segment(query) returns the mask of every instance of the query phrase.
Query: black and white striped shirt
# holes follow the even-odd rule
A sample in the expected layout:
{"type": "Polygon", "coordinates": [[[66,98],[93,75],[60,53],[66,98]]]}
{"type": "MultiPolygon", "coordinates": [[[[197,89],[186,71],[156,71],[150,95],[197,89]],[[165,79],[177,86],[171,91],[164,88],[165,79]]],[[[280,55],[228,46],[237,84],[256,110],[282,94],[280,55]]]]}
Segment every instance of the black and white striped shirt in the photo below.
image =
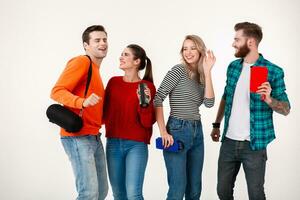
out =
{"type": "Polygon", "coordinates": [[[154,99],[154,105],[157,107],[162,107],[164,99],[169,95],[170,107],[171,108],[170,115],[177,118],[181,119],[190,120],[200,120],[199,108],[202,103],[207,107],[212,107],[214,104],[214,98],[204,98],[204,89],[203,85],[201,85],[195,80],[189,78],[187,70],[182,64],[176,65],[167,73],[158,89],[154,99]]]}

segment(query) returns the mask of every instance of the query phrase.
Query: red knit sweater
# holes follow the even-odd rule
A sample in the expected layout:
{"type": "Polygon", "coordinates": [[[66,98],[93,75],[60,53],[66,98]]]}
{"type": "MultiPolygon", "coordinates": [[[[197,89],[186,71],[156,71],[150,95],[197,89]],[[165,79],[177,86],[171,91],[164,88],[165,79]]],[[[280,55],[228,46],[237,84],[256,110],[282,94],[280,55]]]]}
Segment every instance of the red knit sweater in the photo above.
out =
{"type": "Polygon", "coordinates": [[[123,77],[114,77],[110,79],[105,90],[104,111],[103,116],[103,120],[105,125],[106,133],[106,138],[115,138],[131,140],[142,142],[149,144],[152,133],[152,126],[155,122],[155,113],[153,103],[153,99],[155,95],[156,90],[154,84],[148,81],[143,80],[138,82],[131,83],[123,81],[123,77]],[[141,108],[139,105],[139,101],[137,95],[138,84],[141,82],[145,82],[150,90],[151,92],[151,100],[149,106],[146,108],[141,108]]]}

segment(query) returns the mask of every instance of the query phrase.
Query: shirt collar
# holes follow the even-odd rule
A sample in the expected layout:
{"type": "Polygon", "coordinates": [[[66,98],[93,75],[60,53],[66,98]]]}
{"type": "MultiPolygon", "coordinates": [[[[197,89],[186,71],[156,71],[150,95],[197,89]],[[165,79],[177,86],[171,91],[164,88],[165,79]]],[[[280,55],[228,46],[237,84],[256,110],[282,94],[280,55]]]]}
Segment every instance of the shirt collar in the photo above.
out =
{"type": "MultiPolygon", "coordinates": [[[[253,66],[258,66],[263,62],[264,58],[262,54],[260,53],[259,52],[259,57],[256,61],[253,66]]],[[[243,57],[240,61],[240,65],[242,65],[244,61],[244,59],[243,57]]]]}

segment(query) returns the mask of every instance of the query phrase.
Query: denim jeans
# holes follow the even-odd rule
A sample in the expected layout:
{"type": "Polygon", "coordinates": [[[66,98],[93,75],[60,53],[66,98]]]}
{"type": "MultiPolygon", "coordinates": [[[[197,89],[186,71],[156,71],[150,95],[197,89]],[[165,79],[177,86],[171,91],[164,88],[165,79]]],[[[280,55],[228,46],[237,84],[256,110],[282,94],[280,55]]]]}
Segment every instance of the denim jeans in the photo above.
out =
{"type": "Polygon", "coordinates": [[[233,200],[233,190],[235,183],[236,177],[239,171],[241,164],[243,165],[243,171],[244,169],[247,184],[248,194],[250,200],[265,200],[264,185],[265,169],[267,157],[267,153],[266,150],[262,150],[256,151],[251,150],[249,141],[238,141],[229,139],[225,137],[220,149],[220,153],[218,163],[218,177],[217,192],[220,200],[233,200]]]}
{"type": "Polygon", "coordinates": [[[112,188],[114,200],[143,200],[143,186],[144,176],[148,158],[148,147],[146,143],[129,140],[121,139],[109,138],[107,139],[106,152],[109,178],[112,188]]]}
{"type": "Polygon", "coordinates": [[[104,200],[106,196],[108,191],[108,187],[106,167],[105,157],[103,148],[100,136],[87,135],[89,136],[61,137],[61,141],[68,157],[71,162],[76,182],[76,187],[78,194],[77,200],[104,200]]]}
{"type": "Polygon", "coordinates": [[[196,200],[200,199],[201,192],[202,188],[202,172],[204,156],[204,147],[202,125],[200,120],[183,120],[175,118],[170,116],[167,125],[167,129],[169,133],[173,136],[174,141],[180,140],[184,145],[184,149],[176,152],[163,151],[164,158],[167,171],[168,180],[169,188],[167,196],[167,200],[182,200],[185,195],[185,200],[196,200]]]}

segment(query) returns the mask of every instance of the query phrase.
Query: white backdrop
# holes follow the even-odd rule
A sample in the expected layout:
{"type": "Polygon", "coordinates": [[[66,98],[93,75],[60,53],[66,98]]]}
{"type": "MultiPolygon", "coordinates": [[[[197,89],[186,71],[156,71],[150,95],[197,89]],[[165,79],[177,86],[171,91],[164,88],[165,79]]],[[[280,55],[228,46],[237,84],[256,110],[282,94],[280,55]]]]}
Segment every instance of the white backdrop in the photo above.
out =
{"type": "MultiPolygon", "coordinates": [[[[109,52],[101,66],[101,72],[105,85],[110,77],[122,74],[118,67],[120,54],[125,46],[131,43],[137,43],[144,47],[153,63],[155,84],[158,87],[167,71],[180,60],[179,51],[185,34],[197,34],[203,38],[207,46],[214,50],[217,60],[213,70],[213,79],[217,102],[212,109],[201,108],[205,139],[205,160],[203,172],[203,183],[202,200],[216,200],[216,175],[218,154],[220,143],[213,143],[210,139],[211,124],[214,120],[225,83],[225,73],[228,65],[234,58],[234,50],[231,46],[234,34],[233,26],[238,22],[247,21],[255,22],[262,26],[264,37],[260,46],[260,51],[266,58],[284,68],[287,90],[292,106],[291,114],[286,117],[274,114],[277,138],[268,148],[268,157],[265,189],[269,200],[300,200],[299,188],[300,184],[300,168],[299,155],[300,151],[299,132],[296,125],[299,118],[299,64],[300,3],[296,0],[278,0],[226,1],[180,0],[164,1],[154,0],[150,1],[134,0],[120,1],[110,0],[104,1],[88,0],[84,1],[56,0],[47,1],[41,0],[0,0],[0,22],[1,38],[0,61],[1,71],[0,86],[1,96],[0,100],[1,110],[0,121],[1,125],[0,156],[0,200],[58,200],[75,199],[76,194],[74,180],[70,164],[59,140],[59,128],[48,122],[45,113],[47,106],[54,101],[49,99],[50,91],[68,60],[72,57],[84,53],[81,41],[81,34],[86,27],[95,24],[102,24],[107,28],[109,43],[109,52]]],[[[144,186],[144,199],[153,200],[165,199],[167,188],[166,172],[161,151],[154,149],[153,141],[159,134],[155,123],[144,186]]],[[[247,191],[243,171],[241,170],[236,184],[235,197],[239,200],[247,200],[247,191]]],[[[164,102],[166,117],[169,111],[167,101],[164,102]]],[[[112,199],[111,190],[107,199],[112,199]]],[[[102,137],[104,145],[106,139],[102,137]]]]}

